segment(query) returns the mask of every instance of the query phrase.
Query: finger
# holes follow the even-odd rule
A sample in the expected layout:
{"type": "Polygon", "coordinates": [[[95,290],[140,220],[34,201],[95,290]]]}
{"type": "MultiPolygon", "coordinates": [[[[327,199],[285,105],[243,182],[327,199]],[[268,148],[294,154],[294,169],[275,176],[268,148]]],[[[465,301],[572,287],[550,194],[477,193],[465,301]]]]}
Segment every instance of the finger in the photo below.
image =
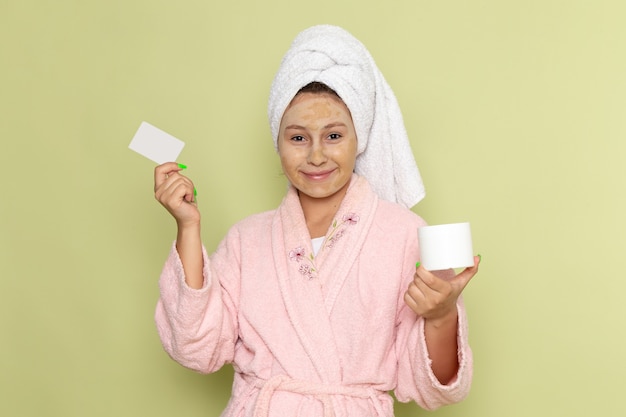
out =
{"type": "Polygon", "coordinates": [[[192,181],[187,177],[175,171],[170,171],[166,178],[158,187],[155,184],[155,197],[158,201],[162,200],[162,196],[166,194],[170,188],[179,186],[181,184],[188,186],[192,190],[194,189],[194,185],[192,181]]]}
{"type": "Polygon", "coordinates": [[[430,299],[433,295],[438,293],[439,291],[435,290],[426,282],[421,277],[416,274],[415,278],[411,285],[415,288],[424,299],[430,299]]]}
{"type": "Polygon", "coordinates": [[[412,282],[406,292],[405,297],[412,301],[409,304],[416,313],[422,315],[435,307],[441,297],[435,292],[427,286],[423,284],[419,285],[419,278],[416,282],[412,282]]]}
{"type": "Polygon", "coordinates": [[[406,293],[410,297],[417,302],[418,302],[425,299],[426,298],[426,294],[425,294],[423,289],[414,281],[408,286],[406,293]]]}
{"type": "Polygon", "coordinates": [[[475,276],[478,271],[481,258],[479,254],[478,256],[474,256],[474,265],[466,268],[454,278],[452,282],[462,291],[467,285],[471,279],[475,276]]]}
{"type": "Polygon", "coordinates": [[[439,303],[437,300],[437,296],[433,297],[433,292],[429,288],[427,293],[423,293],[421,289],[415,284],[411,284],[405,293],[404,298],[406,304],[417,314],[421,316],[425,316],[436,309],[439,303]]]}
{"type": "Polygon", "coordinates": [[[169,194],[182,182],[184,182],[184,177],[176,172],[171,171],[160,183],[159,185],[155,184],[155,198],[160,201],[167,199],[169,194]]]}
{"type": "Polygon", "coordinates": [[[404,300],[407,305],[412,310],[417,313],[418,309],[419,309],[418,305],[414,299],[411,296],[408,291],[407,291],[404,296],[404,300]]]}
{"type": "Polygon", "coordinates": [[[191,183],[189,187],[186,190],[186,192],[184,196],[184,200],[189,203],[195,203],[195,197],[196,193],[195,188],[193,185],[193,183],[191,183]]]}
{"type": "Polygon", "coordinates": [[[194,187],[192,182],[188,178],[176,173],[172,176],[169,177],[155,193],[155,197],[161,202],[171,206],[178,206],[182,201],[191,202],[193,198],[193,191],[194,187]]]}
{"type": "Polygon", "coordinates": [[[179,172],[184,169],[180,164],[173,162],[167,162],[156,167],[154,171],[154,176],[155,190],[161,186],[167,179],[170,174],[179,172]]]}
{"type": "Polygon", "coordinates": [[[414,278],[414,280],[417,284],[419,281],[421,288],[423,285],[425,290],[427,287],[430,291],[441,292],[445,291],[448,287],[447,281],[437,276],[436,274],[425,269],[420,266],[416,271],[414,278]]]}

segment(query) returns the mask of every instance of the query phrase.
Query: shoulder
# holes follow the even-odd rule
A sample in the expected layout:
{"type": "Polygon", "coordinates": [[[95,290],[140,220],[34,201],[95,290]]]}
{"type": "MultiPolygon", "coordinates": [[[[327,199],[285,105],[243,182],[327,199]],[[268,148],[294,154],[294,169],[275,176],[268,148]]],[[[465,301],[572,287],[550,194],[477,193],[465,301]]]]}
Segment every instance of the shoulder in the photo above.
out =
{"type": "Polygon", "coordinates": [[[388,224],[389,226],[400,227],[421,227],[427,224],[423,218],[411,210],[399,204],[385,200],[379,198],[378,207],[376,213],[376,222],[388,224]]]}
{"type": "Polygon", "coordinates": [[[250,215],[239,221],[232,226],[227,235],[235,234],[240,235],[246,235],[255,234],[261,232],[266,232],[271,229],[272,223],[276,210],[271,210],[250,215]]]}
{"type": "Polygon", "coordinates": [[[353,182],[355,193],[359,193],[362,196],[369,196],[364,198],[366,201],[369,197],[369,203],[376,204],[375,218],[375,222],[407,227],[408,226],[420,227],[427,224],[421,217],[411,210],[400,204],[382,198],[373,190],[366,178],[355,174],[353,177],[353,182]]]}
{"type": "MultiPolygon", "coordinates": [[[[241,254],[243,250],[251,245],[257,245],[262,240],[268,238],[271,234],[271,227],[274,210],[250,215],[232,225],[228,230],[226,234],[222,239],[217,247],[214,255],[235,254],[241,254]]],[[[239,255],[232,255],[238,257],[239,255]]]]}

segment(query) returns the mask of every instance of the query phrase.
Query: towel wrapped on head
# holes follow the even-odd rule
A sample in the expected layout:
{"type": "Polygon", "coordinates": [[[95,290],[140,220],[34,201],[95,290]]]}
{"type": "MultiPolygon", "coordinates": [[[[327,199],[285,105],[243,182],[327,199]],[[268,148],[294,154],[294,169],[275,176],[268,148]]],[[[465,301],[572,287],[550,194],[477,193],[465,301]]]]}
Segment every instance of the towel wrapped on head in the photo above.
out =
{"type": "Polygon", "coordinates": [[[409,208],[418,203],[425,195],[424,186],[409,143],[400,108],[394,94],[368,51],[362,43],[342,28],[329,25],[318,25],[305,30],[296,37],[283,59],[271,86],[268,109],[268,114],[272,135],[276,147],[281,119],[288,105],[300,89],[311,82],[321,82],[334,90],[342,99],[350,111],[357,135],[358,147],[355,172],[366,178],[378,195],[383,199],[399,203],[409,208]]]}

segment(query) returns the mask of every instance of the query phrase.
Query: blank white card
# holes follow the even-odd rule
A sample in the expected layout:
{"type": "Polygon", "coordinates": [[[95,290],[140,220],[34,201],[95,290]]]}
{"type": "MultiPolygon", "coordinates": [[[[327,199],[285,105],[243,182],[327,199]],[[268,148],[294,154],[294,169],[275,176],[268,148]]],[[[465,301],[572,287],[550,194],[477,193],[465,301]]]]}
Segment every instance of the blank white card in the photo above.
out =
{"type": "Polygon", "coordinates": [[[144,121],[141,124],[129,145],[130,149],[159,164],[176,161],[185,144],[184,142],[154,126],[144,121]]]}

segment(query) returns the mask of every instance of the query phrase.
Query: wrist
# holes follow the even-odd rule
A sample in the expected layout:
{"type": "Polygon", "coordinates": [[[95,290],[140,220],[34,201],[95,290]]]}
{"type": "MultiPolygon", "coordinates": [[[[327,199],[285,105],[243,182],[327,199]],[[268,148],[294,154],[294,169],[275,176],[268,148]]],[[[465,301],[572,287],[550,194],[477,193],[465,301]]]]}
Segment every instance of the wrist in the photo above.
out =
{"type": "Polygon", "coordinates": [[[197,220],[177,220],[176,222],[179,233],[182,232],[188,233],[191,232],[195,232],[200,230],[200,221],[199,219],[197,220]]]}
{"type": "Polygon", "coordinates": [[[200,222],[194,222],[192,223],[177,223],[178,228],[177,231],[177,241],[195,241],[200,240],[200,222]]]}
{"type": "Polygon", "coordinates": [[[425,318],[426,323],[431,326],[438,329],[452,326],[456,326],[458,321],[458,312],[455,304],[455,306],[447,312],[446,312],[439,316],[435,317],[425,318]]]}

